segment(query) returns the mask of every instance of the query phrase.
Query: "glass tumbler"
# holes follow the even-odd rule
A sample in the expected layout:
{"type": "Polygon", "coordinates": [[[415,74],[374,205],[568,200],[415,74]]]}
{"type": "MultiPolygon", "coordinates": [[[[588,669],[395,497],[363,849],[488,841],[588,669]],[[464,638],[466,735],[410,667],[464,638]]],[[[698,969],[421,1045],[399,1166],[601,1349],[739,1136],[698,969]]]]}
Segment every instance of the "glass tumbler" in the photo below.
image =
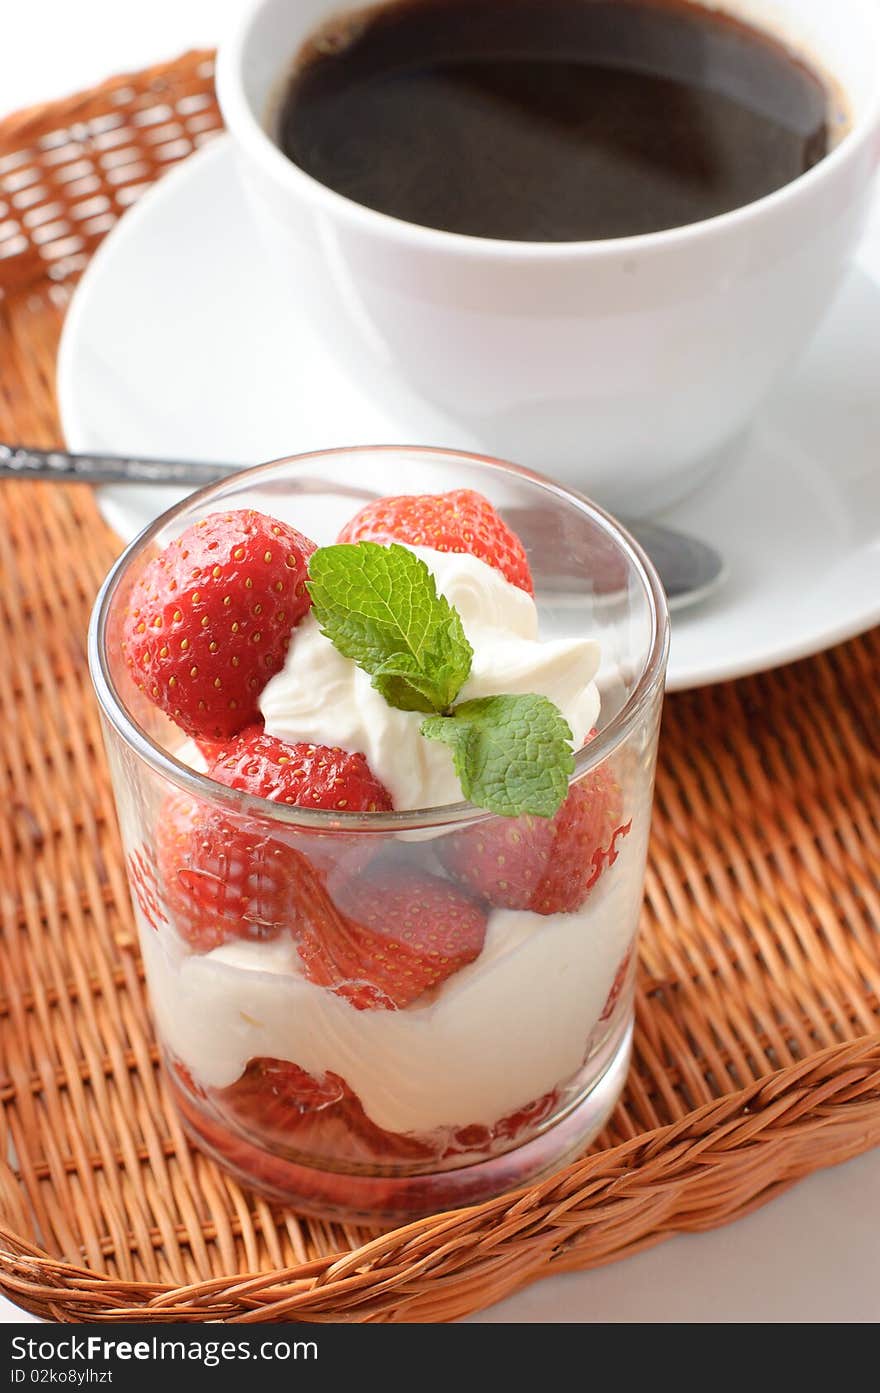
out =
{"type": "Polygon", "coordinates": [[[602,1127],[623,1088],[631,1051],[635,957],[668,643],[666,604],[656,572],[624,530],[586,499],[523,469],[477,456],[423,448],[363,447],[310,454],[249,469],[192,495],[151,524],[122,554],[98,596],[90,636],[90,664],[101,711],[152,1010],[169,1082],[191,1139],[243,1182],[307,1212],[365,1221],[396,1221],[485,1199],[538,1178],[575,1156],[602,1127]],[[290,523],[322,546],[369,500],[388,494],[441,492],[468,487],[487,496],[527,547],[542,638],[587,637],[599,643],[600,717],[576,759],[567,799],[555,819],[501,818],[464,803],[408,811],[349,813],[278,804],[209,779],[196,748],[136,687],[121,656],[120,635],[129,593],[148,562],[181,531],[213,512],[251,507],[290,523]],[[427,923],[439,936],[443,961],[432,985],[402,1007],[369,987],[345,945],[369,943],[405,966],[427,923]],[[213,909],[210,924],[193,917],[191,896],[209,887],[213,909]],[[205,854],[193,863],[193,835],[205,854]]]}

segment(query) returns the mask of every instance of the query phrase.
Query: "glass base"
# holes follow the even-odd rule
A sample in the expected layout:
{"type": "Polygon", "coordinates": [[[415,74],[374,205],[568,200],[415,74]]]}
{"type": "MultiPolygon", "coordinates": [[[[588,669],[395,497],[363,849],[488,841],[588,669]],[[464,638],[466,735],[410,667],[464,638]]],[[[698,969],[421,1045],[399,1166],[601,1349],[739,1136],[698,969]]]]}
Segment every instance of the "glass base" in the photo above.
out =
{"type": "Polygon", "coordinates": [[[358,1223],[400,1223],[436,1212],[482,1203],[500,1194],[541,1179],[579,1155],[606,1123],[625,1085],[631,1055],[633,1023],[629,1015],[599,1077],[562,1118],[533,1139],[500,1156],[432,1174],[384,1175],[330,1171],[274,1155],[225,1127],[184,1090],[172,1071],[167,1075],[190,1140],[247,1187],[310,1215],[358,1223]]]}

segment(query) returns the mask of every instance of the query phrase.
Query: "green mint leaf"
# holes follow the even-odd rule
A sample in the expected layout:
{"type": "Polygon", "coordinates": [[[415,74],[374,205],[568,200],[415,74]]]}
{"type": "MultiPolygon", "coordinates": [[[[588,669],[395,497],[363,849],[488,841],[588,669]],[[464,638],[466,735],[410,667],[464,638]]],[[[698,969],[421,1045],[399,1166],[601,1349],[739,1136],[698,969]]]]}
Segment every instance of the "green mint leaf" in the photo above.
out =
{"type": "Polygon", "coordinates": [[[463,702],[448,716],[433,716],[422,723],[421,732],[426,738],[442,741],[450,746],[464,796],[476,805],[503,816],[530,814],[548,818],[555,815],[568,793],[568,780],[574,768],[571,730],[557,707],[545,696],[528,694],[491,696],[463,702]]]}
{"type": "Polygon", "coordinates": [[[322,632],[338,650],[372,676],[372,684],[393,708],[424,712],[448,711],[470,673],[473,651],[465,635],[458,613],[437,590],[432,574],[423,561],[401,545],[384,546],[370,541],[319,548],[309,560],[309,584],[314,614],[322,632]]]}

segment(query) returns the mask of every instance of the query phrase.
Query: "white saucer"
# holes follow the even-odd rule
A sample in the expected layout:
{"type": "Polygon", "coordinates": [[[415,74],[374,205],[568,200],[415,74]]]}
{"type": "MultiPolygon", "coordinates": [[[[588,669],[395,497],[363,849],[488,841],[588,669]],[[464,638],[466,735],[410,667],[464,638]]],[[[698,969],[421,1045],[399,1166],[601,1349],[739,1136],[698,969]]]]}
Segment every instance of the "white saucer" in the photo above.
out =
{"type": "MultiPolygon", "coordinates": [[[[228,140],[221,138],[164,178],[105,240],[79,286],[65,324],[58,365],[58,390],[64,433],[70,448],[252,463],[306,450],[360,443],[408,443],[473,448],[474,441],[438,437],[427,412],[406,401],[395,419],[378,408],[329,358],[271,281],[237,187],[228,140]]],[[[669,687],[674,690],[730,678],[805,656],[880,622],[880,216],[875,216],[858,260],[818,338],[761,415],[739,466],[665,514],[663,520],[717,545],[729,563],[728,581],[713,598],[674,617],[669,687]]],[[[101,509],[127,540],[178,496],[159,488],[118,487],[102,491],[101,509]]]]}

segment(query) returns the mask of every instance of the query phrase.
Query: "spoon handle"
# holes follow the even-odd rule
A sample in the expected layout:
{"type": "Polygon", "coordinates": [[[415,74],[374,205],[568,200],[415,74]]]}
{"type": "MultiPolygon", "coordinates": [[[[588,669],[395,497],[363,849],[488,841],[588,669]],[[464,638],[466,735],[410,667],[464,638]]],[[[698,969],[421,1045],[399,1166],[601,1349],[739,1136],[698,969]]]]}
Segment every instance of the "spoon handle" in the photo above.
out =
{"type": "Polygon", "coordinates": [[[78,482],[98,484],[120,483],[203,485],[213,482],[240,467],[235,465],[219,465],[215,462],[166,460],[86,453],[73,454],[60,449],[44,450],[21,446],[0,444],[0,478],[35,479],[54,479],[60,482],[78,482]]]}
{"type": "MultiPolygon", "coordinates": [[[[192,488],[215,482],[243,466],[206,461],[184,461],[86,453],[74,454],[60,449],[48,450],[0,444],[0,478],[41,479],[97,484],[128,483],[178,485],[192,488]]],[[[638,522],[622,519],[650,556],[659,571],[671,608],[682,607],[702,599],[723,580],[725,573],[724,561],[716,550],[697,539],[650,522],[638,522]]],[[[565,579],[559,576],[555,589],[565,591],[565,579]]],[[[365,492],[365,500],[373,496],[365,492]]]]}

